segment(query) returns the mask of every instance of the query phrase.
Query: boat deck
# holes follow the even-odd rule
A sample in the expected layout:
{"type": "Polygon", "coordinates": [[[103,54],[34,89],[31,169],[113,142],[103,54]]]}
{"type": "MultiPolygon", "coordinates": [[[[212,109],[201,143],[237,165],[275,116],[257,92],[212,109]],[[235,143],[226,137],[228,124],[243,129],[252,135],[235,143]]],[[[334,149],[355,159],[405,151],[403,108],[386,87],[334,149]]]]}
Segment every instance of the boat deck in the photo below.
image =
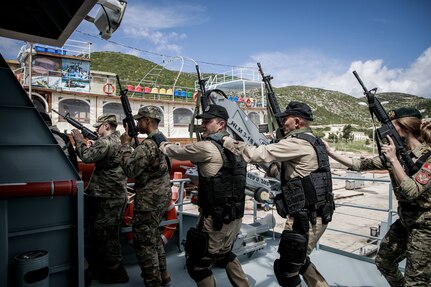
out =
{"type": "MultiPolygon", "coordinates": [[[[389,285],[381,275],[373,263],[361,260],[359,256],[356,258],[348,254],[342,254],[341,253],[321,245],[320,248],[313,251],[311,255],[312,261],[331,286],[346,287],[385,287],[389,285]]],[[[274,286],[279,286],[276,280],[273,270],[273,263],[275,259],[279,258],[277,251],[279,239],[277,233],[268,232],[261,234],[265,237],[266,245],[262,250],[255,251],[251,254],[238,256],[247,275],[251,286],[261,287],[274,286]]],[[[178,237],[176,233],[167,246],[167,258],[168,268],[172,280],[169,286],[182,287],[196,286],[194,282],[189,276],[186,269],[184,252],[180,252],[178,248],[178,237]]],[[[108,285],[114,287],[127,286],[143,286],[143,282],[140,276],[140,269],[137,263],[133,248],[130,244],[126,243],[123,250],[124,259],[124,263],[130,277],[130,281],[126,284],[110,284],[108,285]]],[[[231,286],[224,269],[216,267],[212,269],[216,278],[217,286],[231,286]]],[[[189,223],[184,225],[186,231],[192,222],[192,217],[184,216],[184,221],[189,223]]],[[[91,286],[95,287],[106,285],[94,280],[91,286]]],[[[302,286],[307,286],[304,282],[302,286]]]]}

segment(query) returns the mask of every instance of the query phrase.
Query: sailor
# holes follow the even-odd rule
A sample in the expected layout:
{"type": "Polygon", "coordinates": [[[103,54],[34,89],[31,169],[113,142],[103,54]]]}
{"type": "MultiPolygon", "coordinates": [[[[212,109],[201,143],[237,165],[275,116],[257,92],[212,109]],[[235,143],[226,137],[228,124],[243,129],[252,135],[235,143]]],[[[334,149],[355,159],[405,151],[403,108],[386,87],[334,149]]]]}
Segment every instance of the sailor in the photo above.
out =
{"type": "Polygon", "coordinates": [[[159,229],[159,225],[171,199],[171,194],[170,177],[168,163],[165,156],[160,152],[159,148],[160,142],[166,140],[162,133],[158,129],[159,124],[163,116],[159,108],[155,106],[146,106],[140,108],[138,112],[134,117],[137,122],[137,126],[139,133],[149,135],[134,150],[130,144],[132,140],[127,131],[121,135],[122,151],[122,160],[121,165],[128,177],[135,179],[134,192],[135,192],[134,203],[134,214],[132,222],[133,242],[139,265],[141,269],[141,275],[147,287],[154,287],[168,284],[171,280],[167,267],[165,252],[159,229]]]}
{"type": "Polygon", "coordinates": [[[431,193],[430,189],[431,183],[431,149],[429,145],[431,141],[431,124],[421,122],[422,114],[415,108],[408,107],[393,110],[389,112],[389,117],[398,133],[405,141],[405,147],[415,164],[416,171],[412,174],[407,174],[400,162],[397,151],[392,139],[388,136],[388,143],[381,146],[381,153],[386,159],[386,166],[382,162],[380,156],[366,159],[351,159],[337,153],[327,146],[329,156],[350,168],[357,171],[380,169],[389,169],[394,193],[398,201],[398,219],[392,224],[382,240],[375,261],[376,265],[391,286],[431,286],[431,254],[430,250],[431,242],[431,193]],[[404,274],[399,270],[399,263],[406,258],[406,262],[404,274]]]}
{"type": "Polygon", "coordinates": [[[280,216],[287,218],[279,245],[280,258],[274,261],[274,271],[279,284],[284,287],[300,286],[301,279],[299,275],[301,274],[308,286],[329,286],[323,277],[317,270],[315,266],[310,260],[309,256],[331,220],[334,208],[331,177],[328,157],[323,142],[312,134],[310,123],[313,119],[311,108],[305,103],[292,101],[287,106],[285,111],[275,115],[282,119],[285,137],[276,143],[258,146],[250,146],[229,137],[223,137],[223,147],[237,155],[241,155],[246,162],[257,163],[281,163],[280,179],[282,188],[275,198],[275,203],[280,216]]]}
{"type": "Polygon", "coordinates": [[[165,155],[181,160],[189,160],[198,165],[199,180],[198,193],[198,204],[200,213],[198,219],[197,228],[192,228],[188,231],[185,245],[187,270],[190,276],[199,287],[208,287],[217,286],[211,269],[214,264],[225,268],[229,280],[233,286],[249,286],[248,280],[235,254],[231,252],[234,241],[239,233],[244,213],[245,198],[246,164],[241,158],[224,149],[221,144],[221,137],[226,134],[225,129],[228,118],[228,113],[224,107],[217,105],[209,105],[205,111],[195,118],[202,119],[203,141],[181,146],[166,142],[162,144],[160,148],[165,155]]]}
{"type": "Polygon", "coordinates": [[[93,217],[91,233],[94,229],[94,244],[96,251],[96,257],[92,260],[86,255],[95,276],[103,283],[123,283],[128,282],[129,278],[122,262],[122,248],[120,242],[120,230],[127,199],[126,183],[127,179],[120,165],[121,156],[120,149],[120,133],[116,130],[117,124],[116,116],[113,114],[103,114],[97,120],[95,127],[100,138],[94,141],[89,140],[85,144],[83,135],[76,129],[72,129],[72,135],[76,143],[76,151],[78,155],[84,163],[95,163],[95,167],[85,192],[85,201],[86,203],[85,214],[86,219],[93,217]]]}

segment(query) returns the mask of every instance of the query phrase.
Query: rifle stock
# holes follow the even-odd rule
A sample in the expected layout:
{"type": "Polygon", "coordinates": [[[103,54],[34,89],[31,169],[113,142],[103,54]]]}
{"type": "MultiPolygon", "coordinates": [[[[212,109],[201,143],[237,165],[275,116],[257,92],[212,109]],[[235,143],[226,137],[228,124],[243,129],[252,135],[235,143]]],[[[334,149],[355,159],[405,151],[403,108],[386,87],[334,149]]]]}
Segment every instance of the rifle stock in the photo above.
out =
{"type": "Polygon", "coordinates": [[[284,135],[283,125],[282,120],[281,118],[274,116],[277,114],[281,112],[279,105],[272,87],[271,82],[270,82],[273,77],[269,75],[265,75],[261,67],[261,63],[257,63],[258,69],[262,77],[262,81],[264,82],[266,91],[267,91],[267,97],[270,109],[270,113],[272,114],[272,118],[275,118],[276,122],[277,123],[272,123],[273,126],[275,131],[276,131],[276,135],[277,139],[281,139],[284,135]]]}
{"type": "Polygon", "coordinates": [[[135,140],[135,145],[139,145],[138,136],[138,132],[136,124],[132,114],[130,103],[127,96],[127,90],[123,90],[121,86],[120,80],[118,75],[116,75],[118,85],[119,85],[120,94],[120,98],[125,116],[125,119],[123,119],[123,124],[124,128],[127,124],[128,134],[129,136],[135,140]]]}
{"type": "MultiPolygon", "coordinates": [[[[405,170],[408,175],[414,174],[418,169],[415,165],[412,159],[407,152],[405,148],[405,143],[397,131],[391,120],[385,111],[381,103],[375,96],[377,88],[370,90],[367,89],[360,78],[357,72],[353,71],[354,76],[357,79],[364,91],[364,95],[367,97],[368,105],[370,111],[371,117],[375,116],[381,124],[381,128],[376,129],[377,136],[378,134],[377,140],[382,142],[387,143],[387,139],[386,136],[389,135],[392,139],[396,148],[397,152],[400,157],[401,164],[403,165],[405,170]]],[[[381,152],[379,147],[379,154],[382,162],[386,164],[387,160],[381,152]]]]}
{"type": "Polygon", "coordinates": [[[63,118],[70,124],[81,131],[82,135],[87,138],[91,140],[96,140],[99,138],[97,134],[84,126],[78,121],[72,118],[71,117],[69,113],[66,113],[66,115],[63,115],[54,109],[52,109],[52,110],[63,118]]]}

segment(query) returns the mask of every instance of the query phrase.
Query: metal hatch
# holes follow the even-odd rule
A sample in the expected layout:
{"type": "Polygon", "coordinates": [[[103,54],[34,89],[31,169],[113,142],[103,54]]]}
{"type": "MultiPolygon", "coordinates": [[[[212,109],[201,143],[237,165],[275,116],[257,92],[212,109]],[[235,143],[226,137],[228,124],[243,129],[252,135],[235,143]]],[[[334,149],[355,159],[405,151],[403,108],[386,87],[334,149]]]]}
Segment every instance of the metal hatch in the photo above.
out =
{"type": "Polygon", "coordinates": [[[83,183],[78,174],[56,141],[47,126],[8,66],[0,54],[0,195],[0,275],[0,286],[16,286],[15,262],[13,257],[32,250],[46,250],[49,254],[49,280],[50,286],[84,286],[83,267],[84,263],[83,232],[83,183]]]}

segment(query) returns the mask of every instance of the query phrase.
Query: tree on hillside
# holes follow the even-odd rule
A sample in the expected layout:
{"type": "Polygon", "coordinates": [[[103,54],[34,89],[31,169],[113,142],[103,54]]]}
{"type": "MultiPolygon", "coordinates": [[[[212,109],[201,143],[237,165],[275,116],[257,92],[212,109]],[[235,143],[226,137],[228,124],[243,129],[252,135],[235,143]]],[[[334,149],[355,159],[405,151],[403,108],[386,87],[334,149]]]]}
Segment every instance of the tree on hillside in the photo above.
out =
{"type": "Polygon", "coordinates": [[[334,133],[330,133],[328,136],[328,141],[332,142],[333,143],[338,143],[338,136],[334,133]]]}
{"type": "Polygon", "coordinates": [[[351,139],[352,127],[350,124],[343,126],[342,134],[342,138],[345,139],[346,143],[351,139]]]}

